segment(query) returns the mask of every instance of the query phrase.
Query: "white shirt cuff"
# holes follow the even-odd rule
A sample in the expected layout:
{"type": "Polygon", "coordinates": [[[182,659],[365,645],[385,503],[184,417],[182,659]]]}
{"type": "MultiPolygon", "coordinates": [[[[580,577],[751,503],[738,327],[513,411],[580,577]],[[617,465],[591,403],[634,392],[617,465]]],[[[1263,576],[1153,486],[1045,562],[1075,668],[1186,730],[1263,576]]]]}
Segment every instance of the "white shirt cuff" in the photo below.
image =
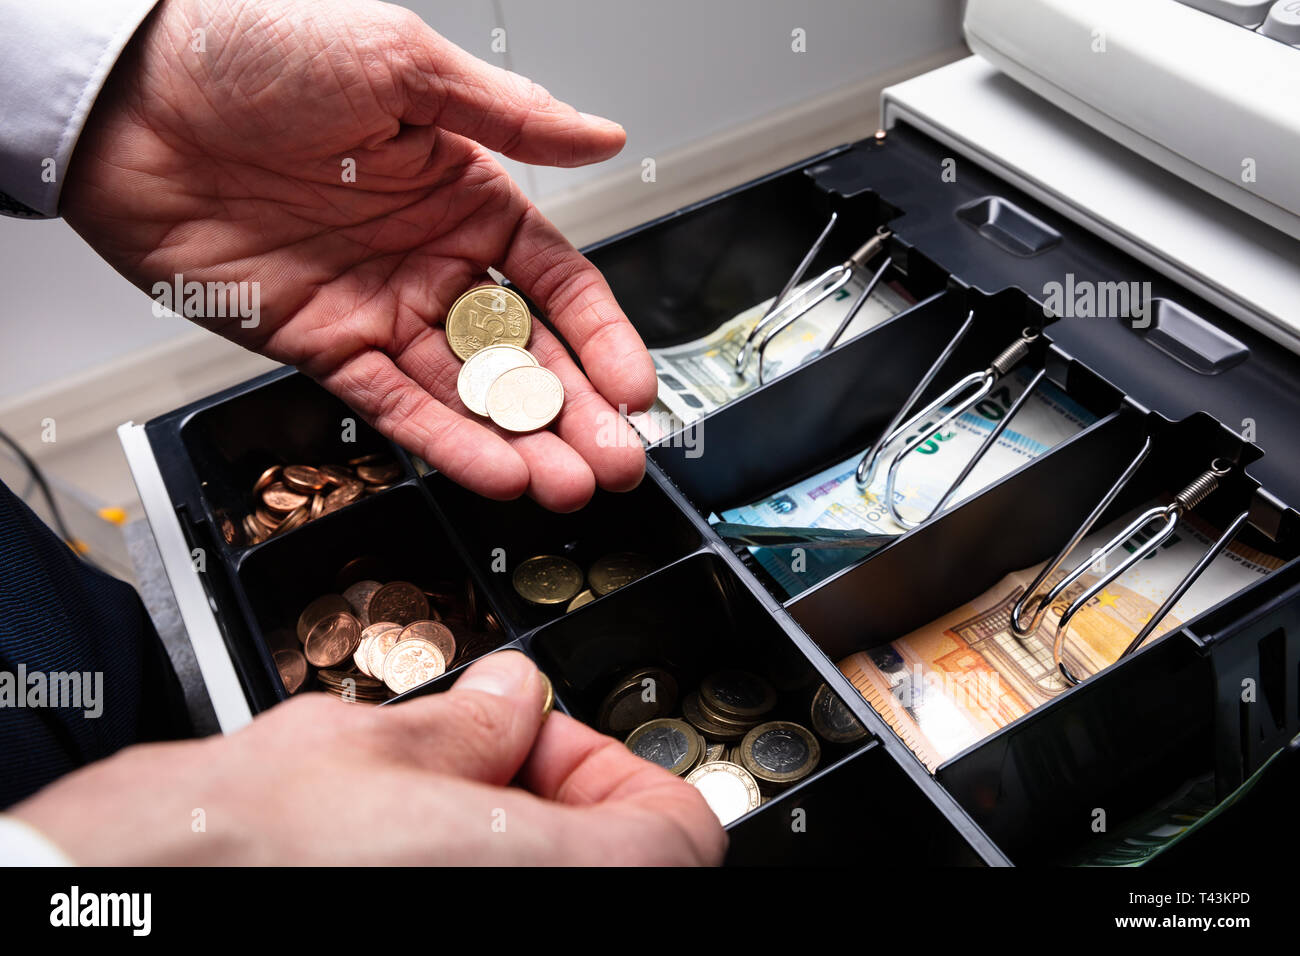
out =
{"type": "Polygon", "coordinates": [[[55,217],[66,170],[85,121],[112,67],[157,0],[0,0],[0,214],[30,217],[55,217]]]}
{"type": "Polygon", "coordinates": [[[37,830],[19,819],[0,813],[0,866],[39,866],[43,867],[72,866],[73,862],[63,851],[37,830]]]}

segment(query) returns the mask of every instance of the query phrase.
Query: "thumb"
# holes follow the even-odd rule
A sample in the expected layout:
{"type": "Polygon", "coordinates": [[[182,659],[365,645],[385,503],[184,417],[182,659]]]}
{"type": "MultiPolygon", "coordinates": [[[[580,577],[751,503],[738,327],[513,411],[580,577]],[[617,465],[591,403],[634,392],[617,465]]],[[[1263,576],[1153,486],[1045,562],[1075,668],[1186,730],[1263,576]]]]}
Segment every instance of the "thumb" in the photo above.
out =
{"type": "Polygon", "coordinates": [[[546,681],[531,660],[518,651],[509,650],[492,653],[466,669],[450,691],[429,695],[383,709],[393,713],[384,717],[395,736],[397,747],[426,769],[494,785],[505,785],[512,780],[528,756],[543,721],[546,681]]]}
{"type": "Polygon", "coordinates": [[[522,76],[484,62],[451,43],[421,22],[408,35],[414,62],[422,75],[420,83],[407,83],[407,106],[402,121],[418,125],[433,124],[464,136],[520,162],[561,167],[579,166],[611,158],[621,150],[627,137],[622,127],[613,121],[583,113],[553,97],[544,88],[522,76]]]}

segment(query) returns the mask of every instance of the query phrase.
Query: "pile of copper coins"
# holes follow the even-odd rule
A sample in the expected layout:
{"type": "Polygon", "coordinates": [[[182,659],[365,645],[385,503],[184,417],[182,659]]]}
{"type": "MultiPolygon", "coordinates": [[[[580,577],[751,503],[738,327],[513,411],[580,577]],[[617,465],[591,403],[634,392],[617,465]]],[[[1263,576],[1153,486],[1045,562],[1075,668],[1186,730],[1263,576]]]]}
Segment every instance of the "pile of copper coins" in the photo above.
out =
{"type": "Polygon", "coordinates": [[[323,515],[336,511],[367,495],[384,491],[401,477],[402,467],[391,455],[376,453],[355,458],[344,464],[306,465],[302,464],[274,465],[263,471],[252,488],[250,510],[243,518],[239,530],[229,521],[223,522],[222,531],[228,543],[256,544],[300,526],[323,515]]]}
{"type": "Polygon", "coordinates": [[[644,555],[631,552],[613,552],[598,559],[585,571],[571,559],[555,555],[534,556],[520,563],[512,572],[512,583],[517,595],[531,604],[539,606],[566,605],[566,614],[644,576],[656,568],[654,560],[644,555]]]}
{"type": "Polygon", "coordinates": [[[496,284],[472,288],[457,299],[449,309],[445,323],[446,336],[453,353],[463,361],[456,386],[462,402],[468,410],[509,432],[524,433],[546,428],[558,415],[564,403],[564,388],[558,376],[543,367],[526,348],[531,336],[532,318],[526,303],[514,292],[496,284]]]}
{"type": "Polygon", "coordinates": [[[821,762],[822,742],[839,746],[865,740],[868,732],[840,699],[823,683],[813,695],[807,713],[812,730],[794,721],[770,719],[779,700],[775,689],[760,676],[738,669],[719,670],[705,677],[697,689],[681,697],[676,679],[663,668],[646,667],[623,676],[602,702],[596,719],[600,731],[623,739],[632,752],[680,776],[700,790],[724,826],[760,806],[762,802],[812,774],[821,762]]]}
{"type": "Polygon", "coordinates": [[[472,581],[468,579],[460,586],[445,581],[427,590],[405,580],[384,582],[369,579],[357,581],[340,592],[319,596],[303,609],[296,622],[297,647],[280,647],[272,655],[286,691],[291,695],[308,684],[309,669],[314,668],[319,689],[349,702],[379,702],[414,688],[496,648],[504,641],[504,632],[491,611],[482,611],[472,581]]]}

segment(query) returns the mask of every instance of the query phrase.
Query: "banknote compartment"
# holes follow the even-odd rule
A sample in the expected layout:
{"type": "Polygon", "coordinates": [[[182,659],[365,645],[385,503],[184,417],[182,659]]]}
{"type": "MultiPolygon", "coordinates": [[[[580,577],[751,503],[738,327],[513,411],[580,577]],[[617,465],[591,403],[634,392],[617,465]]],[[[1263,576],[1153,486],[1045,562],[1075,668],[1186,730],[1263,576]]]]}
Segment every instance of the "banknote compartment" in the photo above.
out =
{"type": "Polygon", "coordinates": [[[698,549],[704,540],[696,527],[650,476],[631,492],[615,493],[598,490],[592,500],[577,512],[562,514],[550,512],[526,497],[507,502],[489,501],[459,486],[441,474],[431,473],[420,479],[443,516],[465,546],[466,552],[497,604],[517,631],[528,630],[564,614],[568,602],[550,606],[536,606],[522,599],[512,586],[512,573],[523,560],[539,555],[558,555],[574,560],[585,573],[594,561],[612,552],[634,552],[648,557],[659,568],[698,549]]]}
{"type": "MultiPolygon", "coordinates": [[[[337,594],[357,580],[407,581],[429,590],[444,581],[461,588],[471,574],[457,543],[453,540],[413,481],[306,524],[292,534],[263,543],[245,554],[238,566],[241,608],[258,640],[262,659],[279,693],[283,688],[270,655],[280,646],[299,647],[295,633],[297,618],[310,602],[324,594],[337,594]],[[345,566],[359,558],[372,559],[344,573],[345,566]]],[[[476,578],[477,599],[483,609],[496,610],[476,578]]],[[[305,688],[314,686],[310,673],[305,688]]],[[[503,634],[501,643],[511,639],[503,634]]]]}
{"type": "MultiPolygon", "coordinates": [[[[1204,414],[1175,424],[1125,408],[950,511],[788,603],[789,613],[833,661],[892,642],[978,596],[1009,572],[1029,567],[1054,555],[1132,459],[1146,436],[1153,436],[1153,454],[1097,525],[1099,529],[1124,513],[1177,491],[1218,455],[1244,464],[1193,512],[1218,530],[1255,500],[1258,486],[1249,476],[1249,463],[1260,453],[1204,414]]],[[[1089,826],[1093,809],[1105,808],[1112,832],[1196,777],[1214,771],[1216,698],[1211,661],[1186,634],[1217,613],[1210,609],[1015,720],[939,765],[934,775],[1014,862],[1062,861],[1078,855],[1095,835],[1089,826]]],[[[1222,601],[1218,607],[1257,603],[1251,593],[1275,587],[1275,575],[1300,577],[1300,545],[1289,522],[1287,535],[1275,542],[1248,528],[1237,539],[1292,562],[1222,601]]],[[[1300,649],[1300,630],[1290,640],[1300,649]]]]}
{"type": "MultiPolygon", "coordinates": [[[[225,518],[238,530],[243,517],[252,508],[252,489],[259,476],[272,465],[300,464],[304,465],[339,464],[374,452],[389,455],[402,466],[401,481],[413,474],[405,455],[342,402],[305,375],[272,373],[220,401],[211,402],[187,417],[179,431],[188,466],[199,480],[204,511],[218,529],[225,518]]],[[[232,552],[246,547],[239,532],[231,544],[217,533],[223,547],[232,552]]]]}
{"type": "MultiPolygon", "coordinates": [[[[651,349],[697,339],[739,313],[777,294],[835,212],[839,219],[808,273],[809,277],[846,260],[882,226],[901,213],[869,188],[848,198],[823,189],[807,171],[816,167],[817,161],[806,161],[586,249],[587,256],[602,272],[628,316],[651,349]]],[[[943,289],[948,276],[925,258],[899,256],[908,290],[918,300],[943,289]]]]}
{"type": "MultiPolygon", "coordinates": [[[[922,408],[964,375],[981,370],[1028,327],[1043,324],[1041,309],[1014,289],[991,297],[955,286],[899,315],[707,416],[695,425],[694,444],[665,441],[651,447],[651,456],[702,514],[718,513],[780,491],[825,468],[867,450],[973,311],[975,323],[914,407],[922,408]]],[[[1099,417],[1117,408],[1121,397],[1090,371],[1053,352],[1045,338],[1035,346],[1028,367],[1052,364],[1051,381],[1099,417]]]]}

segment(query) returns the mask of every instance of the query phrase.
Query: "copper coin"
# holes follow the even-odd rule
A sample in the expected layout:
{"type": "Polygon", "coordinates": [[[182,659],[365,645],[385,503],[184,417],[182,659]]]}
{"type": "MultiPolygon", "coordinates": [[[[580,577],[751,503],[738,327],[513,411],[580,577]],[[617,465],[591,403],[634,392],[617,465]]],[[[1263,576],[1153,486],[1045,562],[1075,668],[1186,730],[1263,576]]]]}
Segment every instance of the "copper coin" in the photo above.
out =
{"type": "Polygon", "coordinates": [[[359,671],[369,677],[373,677],[368,665],[368,656],[370,643],[374,640],[374,635],[367,636],[366,630],[363,630],[361,639],[356,650],[353,655],[353,662],[359,671]]]}
{"type": "Polygon", "coordinates": [[[356,469],[357,477],[370,485],[385,485],[391,482],[399,476],[401,472],[400,465],[395,461],[390,460],[385,462],[377,462],[358,465],[356,469]]]}
{"type": "Polygon", "coordinates": [[[272,533],[277,534],[282,534],[292,530],[306,523],[309,519],[310,508],[306,503],[285,517],[283,521],[272,533]]]}
{"type": "Polygon", "coordinates": [[[372,597],[383,586],[380,582],[372,580],[362,580],[351,585],[343,591],[343,595],[364,627],[369,625],[373,622],[369,615],[369,607],[372,597]]]}
{"type": "Polygon", "coordinates": [[[385,683],[394,693],[401,694],[446,673],[446,661],[437,646],[425,640],[413,639],[398,642],[385,657],[383,674],[385,683]]]}
{"type": "Polygon", "coordinates": [[[243,516],[242,528],[246,543],[250,545],[258,543],[265,539],[266,533],[265,529],[253,514],[243,516]]]}
{"type": "Polygon", "coordinates": [[[318,492],[313,495],[309,508],[309,520],[313,520],[324,513],[325,497],[324,493],[318,492]]]}
{"type": "Polygon", "coordinates": [[[547,427],[558,415],[564,403],[564,388],[558,376],[543,367],[523,366],[506,371],[496,378],[488,390],[485,402],[491,421],[504,430],[516,433],[527,433],[547,427]]]}
{"type": "Polygon", "coordinates": [[[263,533],[271,533],[278,529],[285,516],[273,514],[262,505],[255,507],[254,515],[255,519],[261,526],[263,533]]]}
{"type": "Polygon", "coordinates": [[[286,486],[299,493],[308,494],[322,489],[326,483],[324,475],[316,468],[310,466],[294,465],[285,467],[282,472],[282,479],[286,486]]]}
{"type": "Polygon", "coordinates": [[[403,626],[390,622],[380,622],[369,626],[366,630],[370,635],[366,658],[367,670],[372,676],[378,679],[382,679],[384,658],[401,637],[403,626]]]}
{"type": "Polygon", "coordinates": [[[287,514],[308,503],[308,496],[291,490],[281,482],[274,482],[261,492],[262,501],[270,511],[287,514]]]}
{"type": "Polygon", "coordinates": [[[409,582],[395,581],[383,586],[371,597],[369,610],[371,622],[389,621],[405,626],[416,621],[429,619],[429,603],[422,590],[409,582]]]}
{"type": "Polygon", "coordinates": [[[322,465],[319,470],[327,485],[339,485],[349,481],[355,480],[355,475],[350,469],[334,465],[322,465]]]}
{"type": "Polygon", "coordinates": [[[426,640],[438,647],[446,663],[454,661],[456,653],[456,640],[451,630],[444,624],[431,620],[420,620],[406,626],[398,640],[400,642],[413,639],[421,639],[426,640]]]}
{"type": "Polygon", "coordinates": [[[320,597],[311,602],[301,613],[296,626],[296,633],[300,643],[305,643],[312,627],[324,618],[334,613],[350,611],[350,605],[342,596],[335,594],[329,594],[320,597]]]}
{"type": "Polygon", "coordinates": [[[307,662],[304,656],[300,651],[292,649],[276,650],[272,656],[280,677],[287,693],[292,694],[301,688],[307,673],[307,662]]]}
{"type": "Polygon", "coordinates": [[[342,662],[354,653],[360,641],[361,627],[356,618],[348,612],[339,612],[324,617],[311,628],[304,646],[304,653],[308,662],[317,667],[332,667],[342,662]]]}
{"type": "Polygon", "coordinates": [[[353,479],[349,479],[327,494],[324,502],[323,513],[332,513],[361,498],[365,490],[365,486],[363,482],[353,479]]]}
{"type": "Polygon", "coordinates": [[[265,489],[275,482],[279,476],[282,466],[276,465],[268,468],[259,476],[253,488],[253,495],[259,495],[265,489]]]}
{"type": "Polygon", "coordinates": [[[357,457],[351,459],[347,461],[348,466],[355,468],[356,466],[370,463],[378,461],[385,456],[380,452],[374,453],[370,453],[357,457]]]}
{"type": "Polygon", "coordinates": [[[363,555],[347,562],[337,573],[334,584],[336,590],[340,593],[356,582],[369,579],[382,580],[387,575],[384,562],[374,555],[363,555]]]}

